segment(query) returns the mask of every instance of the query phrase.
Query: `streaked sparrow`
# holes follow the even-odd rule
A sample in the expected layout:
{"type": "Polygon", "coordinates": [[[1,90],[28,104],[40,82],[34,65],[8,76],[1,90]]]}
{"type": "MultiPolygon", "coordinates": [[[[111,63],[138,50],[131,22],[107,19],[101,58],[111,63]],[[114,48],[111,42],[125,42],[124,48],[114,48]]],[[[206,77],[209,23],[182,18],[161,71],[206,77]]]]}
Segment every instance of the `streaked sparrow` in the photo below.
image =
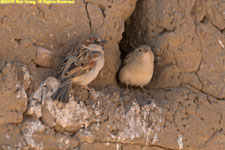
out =
{"type": "Polygon", "coordinates": [[[103,68],[104,64],[104,45],[106,41],[101,39],[96,35],[89,35],[89,36],[82,40],[79,45],[75,48],[68,54],[61,67],[59,68],[58,72],[60,83],[60,85],[56,92],[51,96],[52,100],[58,100],[59,102],[68,103],[69,101],[69,93],[72,83],[78,84],[87,87],[88,84],[96,78],[100,70],[103,68]]]}

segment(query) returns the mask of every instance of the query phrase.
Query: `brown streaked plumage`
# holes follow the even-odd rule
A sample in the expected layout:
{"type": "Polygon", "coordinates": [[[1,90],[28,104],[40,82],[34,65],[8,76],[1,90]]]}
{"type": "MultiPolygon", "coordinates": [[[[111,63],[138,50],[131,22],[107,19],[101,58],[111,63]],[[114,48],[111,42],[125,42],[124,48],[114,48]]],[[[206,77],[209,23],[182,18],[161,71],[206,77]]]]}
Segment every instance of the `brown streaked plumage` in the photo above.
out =
{"type": "Polygon", "coordinates": [[[80,45],[72,50],[69,54],[64,61],[62,65],[58,70],[58,74],[60,82],[60,85],[57,91],[51,96],[52,100],[57,100],[60,102],[68,103],[69,101],[69,93],[72,83],[79,84],[85,86],[86,86],[92,81],[96,78],[100,70],[103,68],[104,64],[104,48],[103,44],[107,41],[101,40],[98,36],[94,35],[90,35],[81,41],[80,45]]]}

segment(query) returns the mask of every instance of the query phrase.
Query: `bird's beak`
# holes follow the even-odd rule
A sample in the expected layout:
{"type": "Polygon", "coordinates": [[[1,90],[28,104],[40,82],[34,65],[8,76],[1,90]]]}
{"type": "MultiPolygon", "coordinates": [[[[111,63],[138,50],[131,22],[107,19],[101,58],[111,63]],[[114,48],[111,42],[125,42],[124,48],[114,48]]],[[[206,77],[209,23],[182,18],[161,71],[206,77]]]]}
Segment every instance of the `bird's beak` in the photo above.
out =
{"type": "Polygon", "coordinates": [[[106,40],[102,40],[101,43],[102,44],[104,45],[105,44],[109,41],[106,40]]]}
{"type": "Polygon", "coordinates": [[[93,55],[91,56],[95,58],[100,56],[101,54],[101,52],[97,51],[91,51],[91,53],[89,54],[93,55]]]}
{"type": "Polygon", "coordinates": [[[144,51],[145,53],[149,52],[148,48],[145,48],[144,51]]]}

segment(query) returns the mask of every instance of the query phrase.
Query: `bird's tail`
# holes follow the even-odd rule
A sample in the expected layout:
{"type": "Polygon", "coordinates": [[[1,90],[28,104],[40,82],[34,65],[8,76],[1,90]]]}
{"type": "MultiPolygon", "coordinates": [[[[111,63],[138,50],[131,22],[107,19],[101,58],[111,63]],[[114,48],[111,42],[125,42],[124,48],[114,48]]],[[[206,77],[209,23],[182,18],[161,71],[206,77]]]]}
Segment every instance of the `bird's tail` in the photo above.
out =
{"type": "Polygon", "coordinates": [[[60,85],[60,86],[55,93],[51,96],[52,100],[56,100],[60,102],[67,103],[69,102],[69,93],[71,85],[71,83],[66,83],[68,84],[60,85]]]}

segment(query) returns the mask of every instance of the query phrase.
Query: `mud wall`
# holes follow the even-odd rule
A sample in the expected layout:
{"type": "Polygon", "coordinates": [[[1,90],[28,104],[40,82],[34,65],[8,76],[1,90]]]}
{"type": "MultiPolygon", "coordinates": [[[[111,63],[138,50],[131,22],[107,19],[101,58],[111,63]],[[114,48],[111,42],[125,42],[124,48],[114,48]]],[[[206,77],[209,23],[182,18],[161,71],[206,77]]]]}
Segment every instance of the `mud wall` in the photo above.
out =
{"type": "Polygon", "coordinates": [[[131,18],[126,21],[126,30],[130,32],[124,32],[124,38],[121,45],[125,54],[131,49],[140,44],[147,43],[153,47],[156,57],[156,68],[153,82],[149,85],[152,89],[172,87],[179,87],[183,85],[187,85],[219,99],[224,99],[225,97],[224,75],[225,71],[224,64],[224,35],[225,23],[224,19],[225,15],[224,9],[225,5],[223,0],[218,0],[214,1],[208,0],[193,0],[189,1],[171,0],[173,1],[165,0],[161,1],[151,0],[138,1],[136,9],[131,18]]]}
{"type": "Polygon", "coordinates": [[[56,4],[24,4],[18,5],[0,4],[0,136],[0,149],[6,150],[11,149],[40,149],[49,150],[53,149],[96,150],[114,149],[119,150],[148,150],[195,149],[202,150],[225,149],[225,102],[225,32],[225,0],[164,0],[160,1],[154,0],[78,0],[73,4],[60,5],[56,4]],[[79,40],[90,33],[95,33],[109,41],[105,48],[106,64],[96,80],[89,86],[95,90],[88,91],[75,86],[71,92],[70,103],[62,104],[52,101],[50,97],[57,88],[59,84],[56,78],[54,78],[56,70],[69,50],[78,44],[79,40]],[[130,94],[116,81],[116,75],[122,58],[140,44],[150,44],[156,57],[154,74],[153,79],[144,91],[138,88],[130,88],[130,94]]]}

